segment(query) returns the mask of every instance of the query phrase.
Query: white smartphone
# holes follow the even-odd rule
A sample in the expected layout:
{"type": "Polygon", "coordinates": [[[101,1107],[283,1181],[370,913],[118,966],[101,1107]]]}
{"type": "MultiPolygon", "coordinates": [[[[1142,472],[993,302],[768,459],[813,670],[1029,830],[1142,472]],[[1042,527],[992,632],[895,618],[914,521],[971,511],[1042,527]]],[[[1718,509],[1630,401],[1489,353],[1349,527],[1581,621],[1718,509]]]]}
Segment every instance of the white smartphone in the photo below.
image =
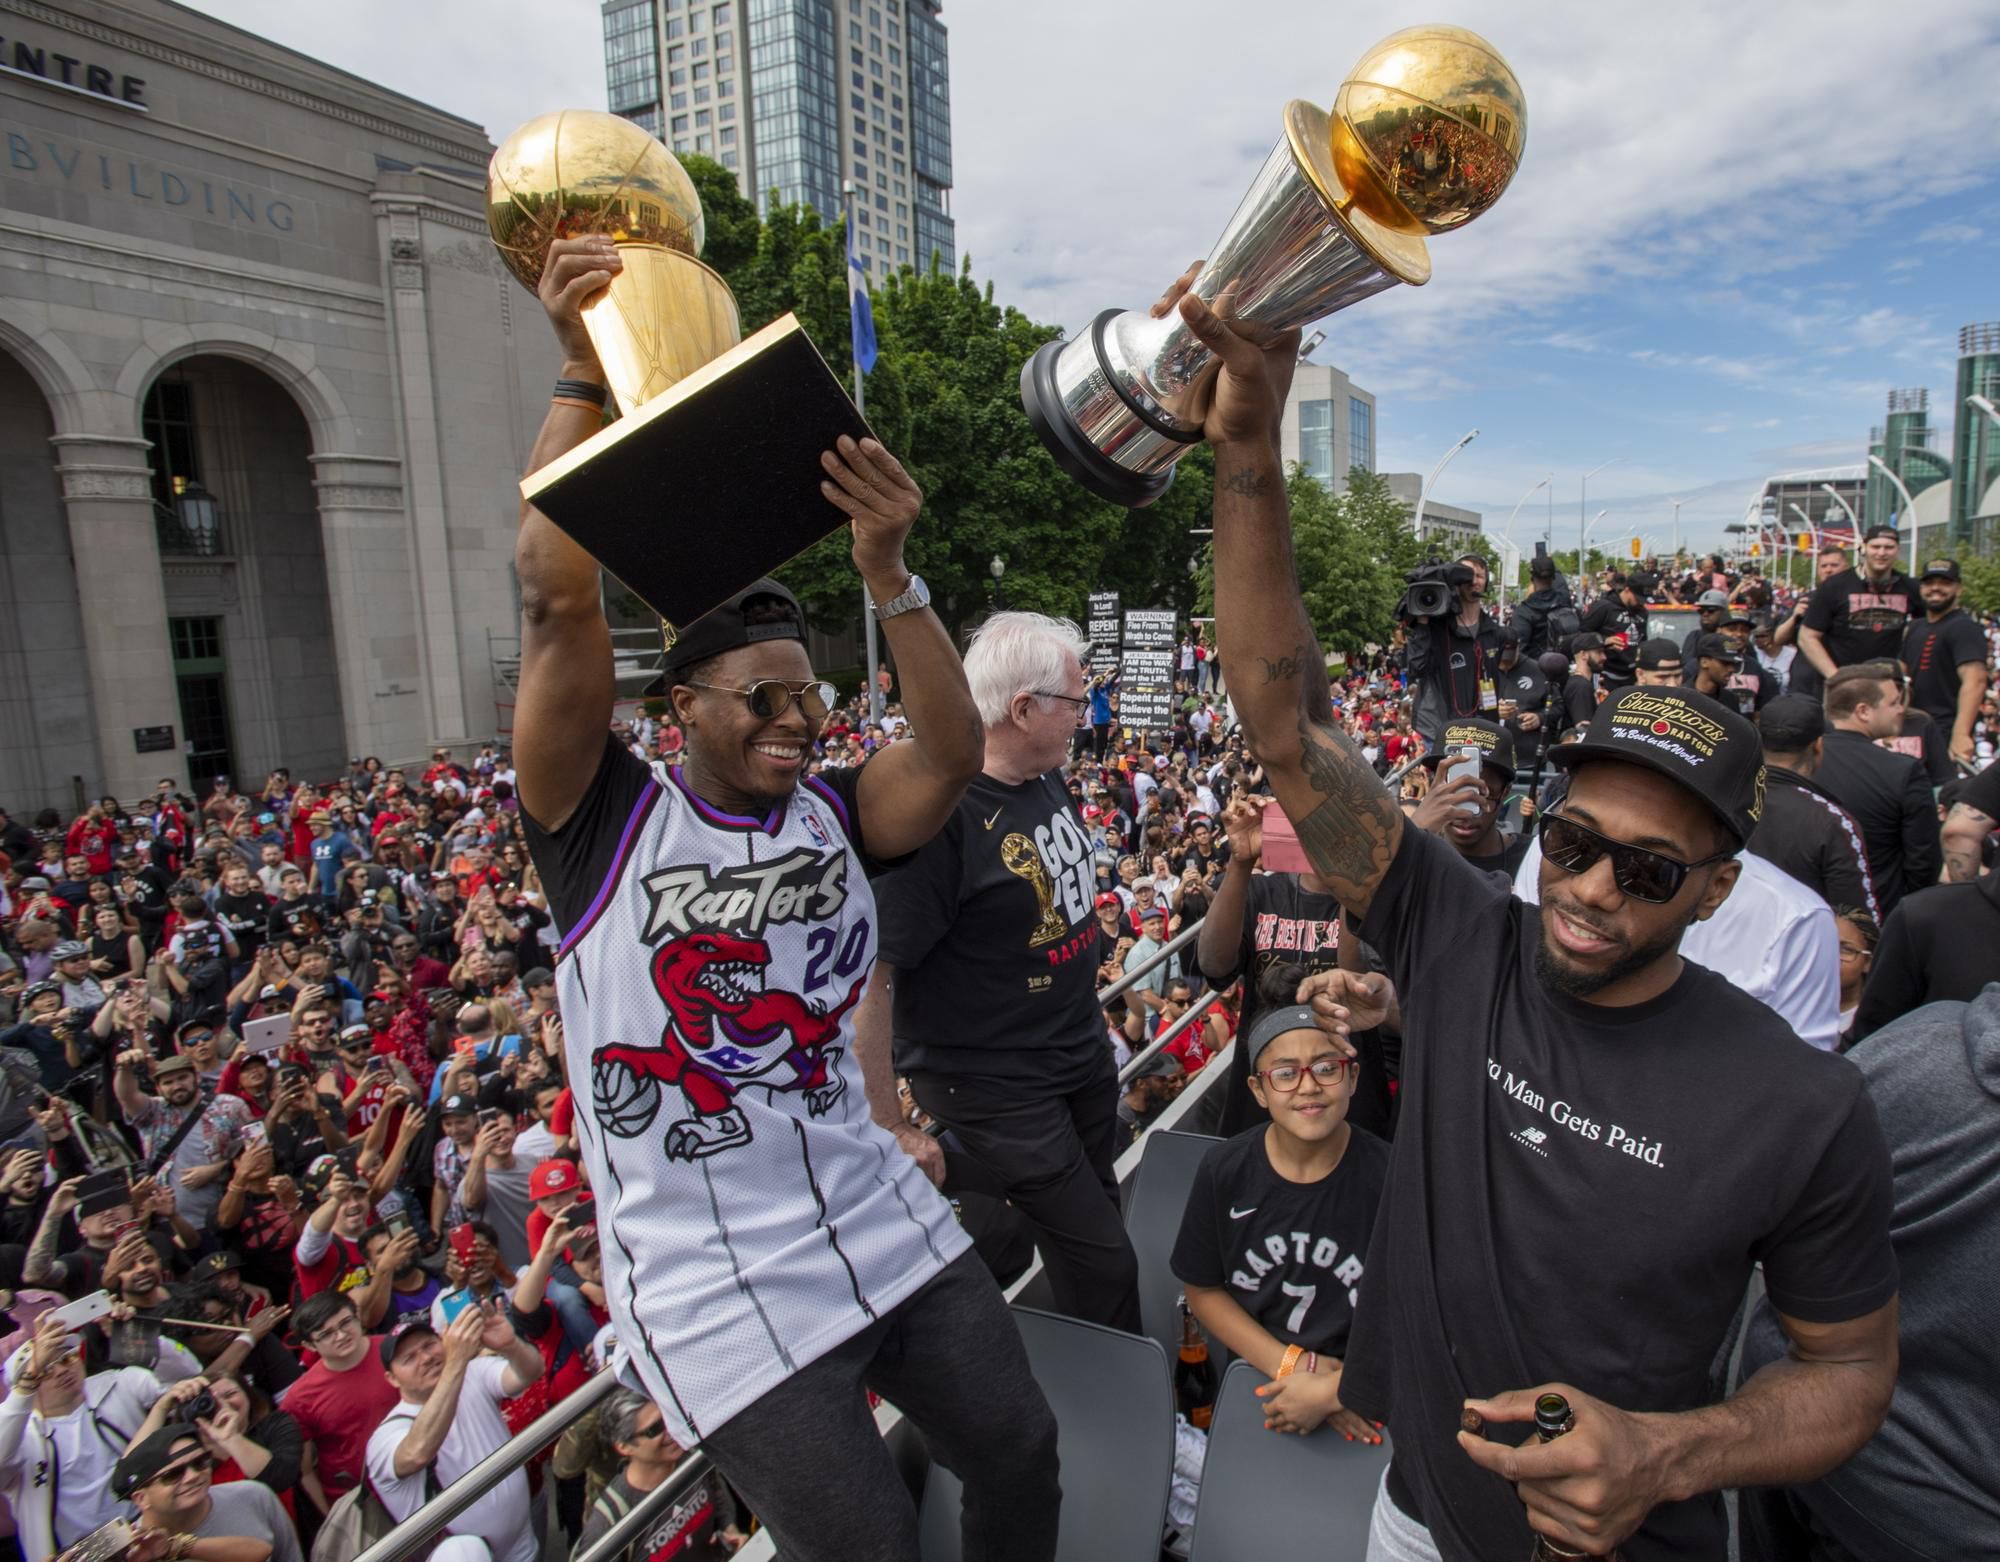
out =
{"type": "MultiPolygon", "coordinates": [[[[1465,778],[1477,780],[1481,777],[1482,762],[1480,749],[1472,745],[1464,745],[1450,751],[1452,757],[1442,768],[1440,779],[1444,785],[1465,778]]],[[[1475,814],[1480,811],[1477,803],[1468,802],[1455,805],[1457,811],[1475,814]]]]}
{"type": "Polygon", "coordinates": [[[96,1320],[109,1316],[113,1303],[108,1291],[101,1290],[54,1309],[45,1315],[60,1321],[67,1330],[73,1332],[96,1320]]]}
{"type": "Polygon", "coordinates": [[[242,1051],[246,1053],[267,1053],[277,1051],[288,1040],[291,1024],[291,1015],[283,1014],[249,1021],[244,1027],[242,1051]]]}

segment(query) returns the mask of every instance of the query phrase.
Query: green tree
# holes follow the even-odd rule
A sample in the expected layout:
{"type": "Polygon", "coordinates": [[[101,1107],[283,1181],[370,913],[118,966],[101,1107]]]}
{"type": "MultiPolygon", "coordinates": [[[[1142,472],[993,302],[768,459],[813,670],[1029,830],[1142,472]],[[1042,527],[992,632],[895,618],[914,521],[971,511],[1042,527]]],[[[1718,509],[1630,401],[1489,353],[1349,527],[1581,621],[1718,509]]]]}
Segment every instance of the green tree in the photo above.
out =
{"type": "Polygon", "coordinates": [[[1977,614],[1988,614],[2000,612],[2000,557],[1966,558],[1961,565],[1965,583],[1960,605],[1968,611],[1977,614]]]}

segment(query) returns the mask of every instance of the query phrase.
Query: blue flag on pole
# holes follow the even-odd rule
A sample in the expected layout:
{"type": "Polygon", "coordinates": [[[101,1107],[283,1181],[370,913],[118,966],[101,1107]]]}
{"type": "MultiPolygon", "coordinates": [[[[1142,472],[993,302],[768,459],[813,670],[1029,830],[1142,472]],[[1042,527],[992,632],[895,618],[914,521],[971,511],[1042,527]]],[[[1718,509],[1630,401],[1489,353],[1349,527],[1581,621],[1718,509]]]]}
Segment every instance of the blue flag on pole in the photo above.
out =
{"type": "Polygon", "coordinates": [[[860,265],[855,252],[853,231],[850,227],[847,237],[847,276],[850,304],[852,350],[854,362],[864,374],[872,371],[878,356],[877,343],[866,276],[860,265]]]}

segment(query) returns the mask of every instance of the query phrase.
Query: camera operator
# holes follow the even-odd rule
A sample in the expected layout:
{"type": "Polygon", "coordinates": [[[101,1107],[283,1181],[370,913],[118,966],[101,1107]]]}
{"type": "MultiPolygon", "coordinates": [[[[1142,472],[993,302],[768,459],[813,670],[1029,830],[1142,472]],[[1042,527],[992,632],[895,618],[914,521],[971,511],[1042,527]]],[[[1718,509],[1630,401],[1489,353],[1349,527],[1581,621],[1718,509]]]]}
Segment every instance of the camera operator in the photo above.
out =
{"type": "Polygon", "coordinates": [[[1407,577],[1410,587],[1397,607],[1406,628],[1406,674],[1415,694],[1415,727],[1430,751],[1438,747],[1445,724],[1453,718],[1495,714],[1498,698],[1499,625],[1484,608],[1488,566],[1478,555],[1465,555],[1449,565],[1428,563],[1407,577]]]}
{"type": "Polygon", "coordinates": [[[1610,591],[1593,604],[1581,619],[1580,630],[1602,637],[1606,652],[1601,678],[1602,687],[1608,692],[1636,683],[1635,651],[1647,638],[1647,597],[1655,583],[1654,577],[1640,570],[1627,574],[1613,573],[1610,591]]]}

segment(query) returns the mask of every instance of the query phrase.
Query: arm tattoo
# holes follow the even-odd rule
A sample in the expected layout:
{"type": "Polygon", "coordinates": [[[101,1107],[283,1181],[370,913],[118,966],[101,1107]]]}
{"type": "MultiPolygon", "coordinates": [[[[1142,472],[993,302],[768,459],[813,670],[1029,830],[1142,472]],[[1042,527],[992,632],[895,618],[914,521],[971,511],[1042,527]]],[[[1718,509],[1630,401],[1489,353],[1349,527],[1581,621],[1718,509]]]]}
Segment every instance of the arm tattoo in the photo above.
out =
{"type": "Polygon", "coordinates": [[[1303,773],[1309,785],[1326,799],[1295,824],[1299,840],[1317,870],[1335,885],[1343,902],[1365,906],[1392,860],[1401,818],[1400,810],[1353,742],[1335,727],[1318,724],[1301,715],[1299,727],[1303,773]]]}
{"type": "Polygon", "coordinates": [[[1256,659],[1262,664],[1265,684],[1293,681],[1298,678],[1302,668],[1302,657],[1296,653],[1273,660],[1259,655],[1256,659]]]}
{"type": "Polygon", "coordinates": [[[1262,498],[1271,491],[1273,480],[1270,474],[1251,470],[1246,468],[1232,473],[1222,481],[1222,487],[1231,494],[1247,498],[1262,498]]]}

